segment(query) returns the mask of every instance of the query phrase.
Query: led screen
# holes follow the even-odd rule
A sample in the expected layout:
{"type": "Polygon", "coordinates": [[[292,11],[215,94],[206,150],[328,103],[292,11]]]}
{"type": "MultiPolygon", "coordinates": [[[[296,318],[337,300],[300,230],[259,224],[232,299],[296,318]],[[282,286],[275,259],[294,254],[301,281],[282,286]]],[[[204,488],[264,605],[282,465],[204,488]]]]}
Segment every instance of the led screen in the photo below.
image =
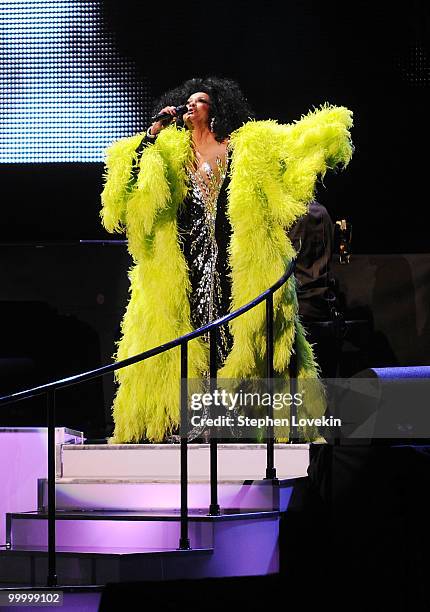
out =
{"type": "Polygon", "coordinates": [[[0,88],[2,99],[0,107],[0,163],[53,162],[99,162],[103,160],[105,147],[115,139],[141,131],[147,123],[150,95],[147,81],[139,76],[132,61],[120,55],[116,49],[114,36],[103,23],[100,0],[0,0],[0,88]]]}

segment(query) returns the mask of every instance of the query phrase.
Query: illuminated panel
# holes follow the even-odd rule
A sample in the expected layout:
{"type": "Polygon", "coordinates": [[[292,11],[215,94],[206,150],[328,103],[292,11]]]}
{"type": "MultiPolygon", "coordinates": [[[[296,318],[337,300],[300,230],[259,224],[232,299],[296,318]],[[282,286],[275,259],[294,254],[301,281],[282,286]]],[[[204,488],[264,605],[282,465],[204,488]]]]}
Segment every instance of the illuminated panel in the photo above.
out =
{"type": "Polygon", "coordinates": [[[112,34],[106,28],[101,17],[101,0],[0,0],[0,89],[2,99],[0,103],[0,163],[47,162],[101,162],[107,145],[116,139],[142,130],[146,124],[150,98],[147,82],[138,79],[133,62],[120,56],[116,49],[112,34]]]}

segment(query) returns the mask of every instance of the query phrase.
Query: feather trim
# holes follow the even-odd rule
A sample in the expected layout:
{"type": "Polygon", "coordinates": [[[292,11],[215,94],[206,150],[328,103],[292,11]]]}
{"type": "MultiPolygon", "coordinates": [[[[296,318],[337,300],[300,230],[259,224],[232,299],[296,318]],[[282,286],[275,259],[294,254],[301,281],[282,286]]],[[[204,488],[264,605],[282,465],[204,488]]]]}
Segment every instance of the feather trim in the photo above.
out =
{"type": "MultiPolygon", "coordinates": [[[[141,158],[140,170],[135,189],[126,202],[127,232],[130,252],[136,264],[130,272],[130,299],[122,324],[122,337],[118,344],[116,359],[121,360],[169,341],[192,330],[188,297],[190,285],[186,263],[178,243],[176,219],[177,208],[184,198],[187,190],[184,162],[190,154],[189,134],[184,130],[166,128],[154,144],[146,147],[141,158]]],[[[120,383],[113,407],[115,430],[112,442],[117,443],[129,441],[136,442],[144,438],[157,442],[179,424],[180,365],[180,350],[176,349],[118,371],[116,380],[120,383]]],[[[196,379],[207,366],[206,347],[200,339],[189,344],[189,376],[196,379]]]]}
{"type": "Polygon", "coordinates": [[[108,148],[106,153],[105,182],[104,188],[101,195],[102,207],[100,214],[103,226],[110,232],[123,232],[125,224],[125,217],[127,194],[127,187],[129,182],[132,165],[136,158],[136,150],[144,135],[138,134],[132,137],[121,139],[108,148]]]}
{"type": "MultiPolygon", "coordinates": [[[[325,105],[321,109],[313,111],[291,126],[280,126],[275,121],[250,122],[238,130],[233,136],[232,180],[230,186],[229,215],[233,230],[230,251],[232,274],[232,310],[239,308],[269,287],[280,277],[295,254],[294,249],[285,231],[307,210],[307,204],[313,197],[317,178],[340,163],[346,166],[353,152],[348,129],[352,124],[350,110],[325,105]]],[[[318,377],[319,371],[313,352],[297,315],[298,308],[294,279],[290,279],[274,296],[275,337],[274,366],[278,376],[288,379],[288,370],[295,338],[298,355],[298,377],[306,381],[307,399],[305,408],[314,416],[321,416],[325,409],[324,393],[318,377]]],[[[220,374],[221,378],[240,379],[265,376],[264,364],[266,344],[264,304],[230,322],[234,342],[233,347],[220,374]]],[[[316,432],[301,432],[311,438],[316,432]]]]}

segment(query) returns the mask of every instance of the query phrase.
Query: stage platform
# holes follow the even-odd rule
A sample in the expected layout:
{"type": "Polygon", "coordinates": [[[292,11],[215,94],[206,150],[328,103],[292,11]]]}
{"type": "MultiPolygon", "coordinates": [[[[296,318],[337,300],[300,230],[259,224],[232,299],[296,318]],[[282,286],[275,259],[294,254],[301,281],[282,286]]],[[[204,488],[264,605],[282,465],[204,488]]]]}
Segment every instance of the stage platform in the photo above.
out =
{"type": "MultiPolygon", "coordinates": [[[[309,463],[309,444],[278,444],[274,446],[278,481],[265,480],[266,448],[263,444],[219,444],[218,465],[218,496],[221,512],[219,516],[210,516],[209,444],[190,444],[188,462],[189,478],[188,493],[190,550],[178,550],[180,534],[180,444],[151,444],[133,445],[83,444],[83,438],[77,436],[67,441],[61,439],[57,445],[56,486],[56,534],[58,579],[61,584],[81,586],[128,580],[166,580],[190,578],[265,575],[279,572],[279,531],[281,516],[290,506],[293,492],[301,489],[309,463]]],[[[0,584],[25,584],[44,587],[47,571],[47,482],[42,463],[46,466],[46,455],[42,451],[33,462],[33,493],[37,493],[33,506],[9,508],[3,517],[7,549],[0,551],[0,584]]],[[[25,435],[28,444],[28,432],[14,429],[17,443],[25,435]]],[[[11,441],[12,430],[0,432],[11,441]]],[[[38,430],[43,439],[46,431],[38,430]]]]}

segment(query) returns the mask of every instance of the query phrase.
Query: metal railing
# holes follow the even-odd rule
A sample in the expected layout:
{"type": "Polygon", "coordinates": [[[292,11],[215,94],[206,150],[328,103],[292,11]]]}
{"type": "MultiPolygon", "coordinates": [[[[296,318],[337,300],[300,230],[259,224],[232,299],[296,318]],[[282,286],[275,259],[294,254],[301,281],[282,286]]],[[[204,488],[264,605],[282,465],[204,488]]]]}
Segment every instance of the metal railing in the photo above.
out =
{"type": "MultiPolygon", "coordinates": [[[[188,414],[188,343],[195,338],[209,334],[209,374],[212,387],[216,385],[217,373],[217,330],[223,325],[251,310],[264,301],[266,305],[266,373],[270,392],[274,374],[274,316],[273,295],[292,275],[295,265],[293,259],[282,277],[273,285],[252,301],[233,312],[187,334],[159,346],[118,362],[29,389],[7,395],[0,398],[0,406],[40,395],[47,395],[48,459],[48,510],[47,514],[48,526],[48,564],[47,587],[57,586],[56,561],[56,541],[55,524],[56,518],[55,459],[55,439],[56,391],[63,388],[76,385],[108,374],[180,346],[181,350],[181,379],[180,416],[182,424],[187,422],[188,414]]],[[[181,525],[179,549],[191,549],[188,534],[188,437],[181,433],[180,440],[181,503],[180,516],[181,525]]],[[[209,441],[210,447],[210,500],[209,515],[215,516],[220,514],[220,507],[218,501],[218,467],[217,463],[218,441],[212,436],[209,441]]],[[[273,425],[266,429],[266,479],[276,480],[276,469],[274,459],[274,438],[273,425]]],[[[297,366],[295,351],[293,350],[289,368],[290,374],[291,396],[295,397],[297,366]]],[[[297,416],[294,400],[290,408],[290,423],[294,422],[292,418],[297,416]]],[[[268,423],[273,422],[273,405],[270,401],[268,408],[268,423]]],[[[290,427],[290,441],[296,441],[296,432],[290,427]]]]}

